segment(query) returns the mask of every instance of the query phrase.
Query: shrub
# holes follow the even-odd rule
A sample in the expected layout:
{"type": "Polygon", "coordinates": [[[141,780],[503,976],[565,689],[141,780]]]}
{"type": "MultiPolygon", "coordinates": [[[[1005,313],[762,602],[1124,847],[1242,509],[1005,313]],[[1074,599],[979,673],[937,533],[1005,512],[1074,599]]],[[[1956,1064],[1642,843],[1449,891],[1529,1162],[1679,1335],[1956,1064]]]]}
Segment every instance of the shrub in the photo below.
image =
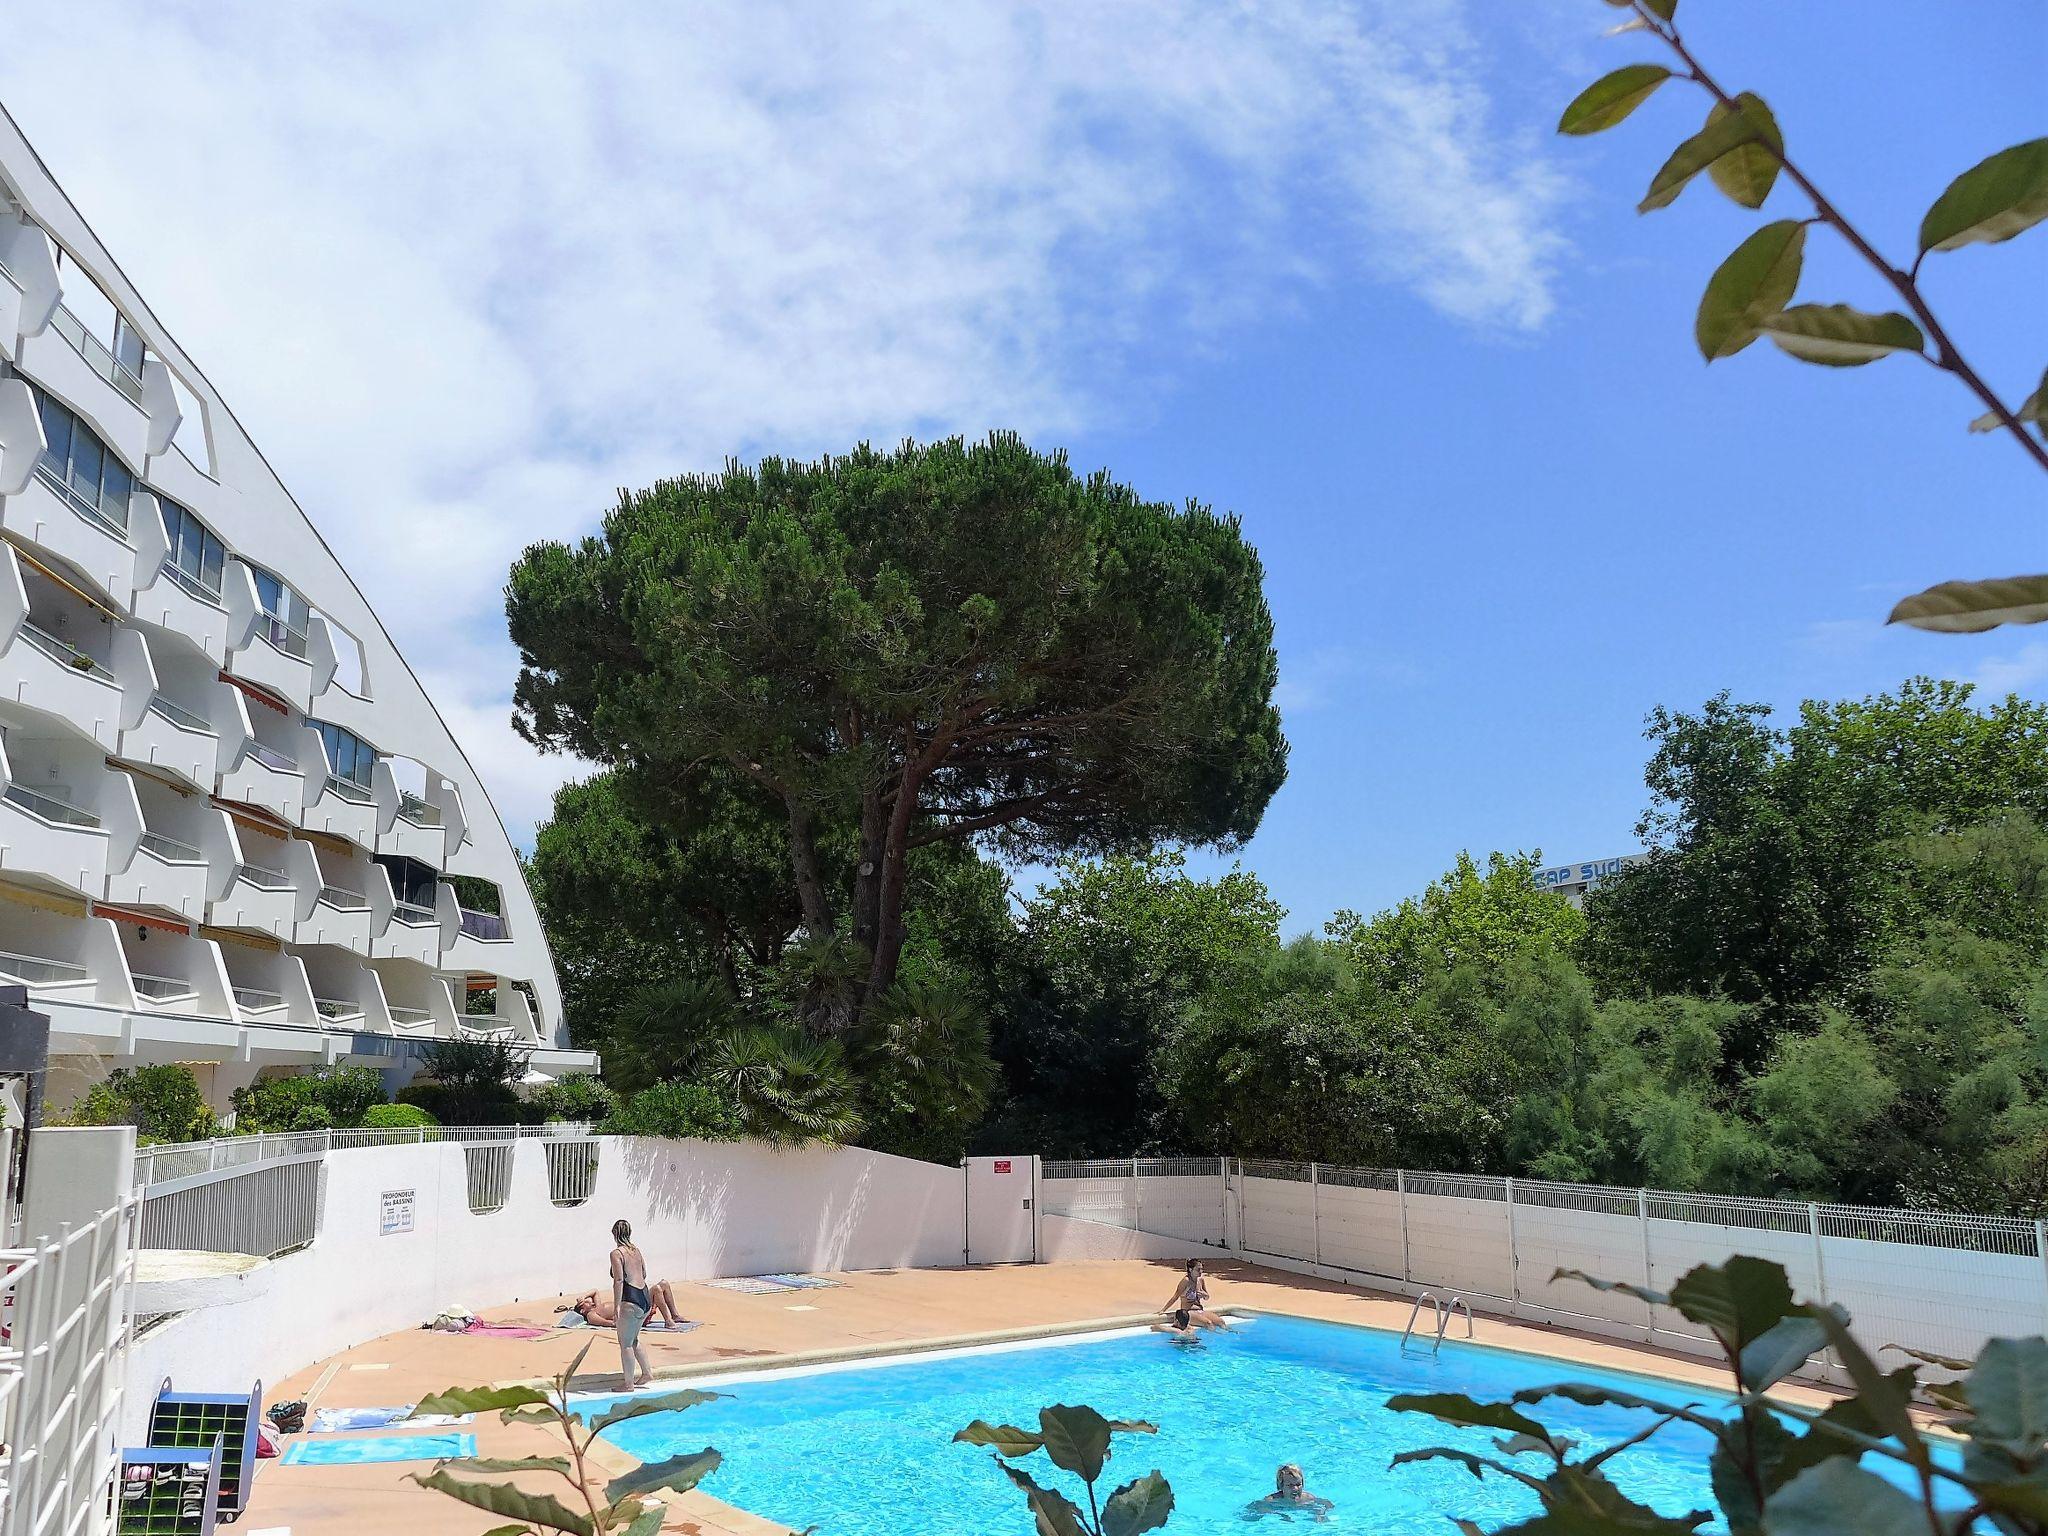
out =
{"type": "Polygon", "coordinates": [[[362,1127],[368,1129],[405,1129],[436,1126],[440,1123],[431,1113],[415,1104],[407,1103],[391,1103],[372,1106],[363,1116],[362,1127]]]}
{"type": "Polygon", "coordinates": [[[422,1073],[445,1092],[431,1100],[400,1095],[400,1102],[415,1102],[435,1114],[444,1124],[465,1125],[522,1123],[530,1117],[515,1088],[526,1071],[531,1053],[502,1040],[443,1039],[430,1042],[420,1052],[422,1073]]]}
{"type": "Polygon", "coordinates": [[[200,1091],[196,1077],[189,1068],[174,1064],[160,1064],[118,1069],[88,1091],[65,1115],[52,1117],[52,1122],[81,1126],[132,1125],[138,1129],[138,1140],[146,1143],[200,1140],[219,1134],[220,1126],[200,1091]]]}
{"type": "Polygon", "coordinates": [[[529,1096],[527,1103],[530,1111],[537,1112],[543,1121],[602,1122],[614,1113],[620,1102],[618,1095],[601,1080],[593,1076],[579,1074],[566,1076],[541,1087],[529,1096]]]}
{"type": "Polygon", "coordinates": [[[259,1079],[232,1094],[238,1132],[272,1132],[351,1128],[361,1125],[369,1109],[385,1102],[380,1073],[368,1067],[341,1067],[259,1079]]]}
{"type": "Polygon", "coordinates": [[[743,1135],[743,1124],[737,1104],[711,1087],[700,1082],[668,1081],[646,1088],[618,1106],[601,1127],[605,1133],[674,1139],[737,1140],[743,1135]]]}

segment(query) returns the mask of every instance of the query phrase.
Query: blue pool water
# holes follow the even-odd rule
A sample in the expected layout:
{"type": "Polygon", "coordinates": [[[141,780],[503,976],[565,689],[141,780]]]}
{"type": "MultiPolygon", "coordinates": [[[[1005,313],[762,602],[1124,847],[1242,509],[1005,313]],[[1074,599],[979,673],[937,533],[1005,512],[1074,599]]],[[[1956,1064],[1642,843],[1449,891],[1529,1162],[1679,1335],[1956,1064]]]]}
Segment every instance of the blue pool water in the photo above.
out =
{"type": "MultiPolygon", "coordinates": [[[[1032,1519],[985,1449],[950,1442],[975,1417],[1035,1428],[1042,1405],[1086,1403],[1113,1418],[1147,1419],[1159,1425],[1158,1436],[1120,1436],[1100,1491],[1157,1467],[1175,1488],[1176,1506],[1168,1530],[1180,1536],[1245,1531],[1244,1506],[1271,1490],[1277,1464],[1302,1463],[1310,1491],[1336,1501],[1325,1532],[1442,1536],[1454,1514],[1491,1528],[1537,1512],[1534,1496],[1504,1478],[1478,1480],[1448,1461],[1388,1469],[1396,1451],[1442,1443],[1490,1453],[1494,1436],[1384,1409],[1385,1398],[1403,1391],[1457,1391],[1495,1401],[1522,1387],[1574,1380],[1605,1383],[1683,1402],[1726,1402],[1715,1394],[1448,1341],[1437,1360],[1405,1358],[1391,1333],[1264,1315],[1191,1348],[1163,1335],[1120,1336],[986,1354],[906,1360],[902,1363],[726,1385],[728,1400],[618,1425],[608,1436],[644,1463],[714,1444],[725,1458],[705,1491],[800,1530],[813,1523],[834,1536],[1030,1536],[1032,1519]]],[[[1614,1481],[1631,1496],[1669,1514],[1710,1507],[1705,1432],[1678,1424],[1609,1464],[1614,1481]]],[[[1609,1445],[1648,1421],[1632,1412],[1578,1407],[1558,1399],[1532,1411],[1542,1422],[1590,1447],[1609,1445]]],[[[1019,1465],[1077,1497],[1081,1487],[1038,1454],[1019,1465]]],[[[1257,1521],[1278,1536],[1284,1520],[1257,1521]]]]}

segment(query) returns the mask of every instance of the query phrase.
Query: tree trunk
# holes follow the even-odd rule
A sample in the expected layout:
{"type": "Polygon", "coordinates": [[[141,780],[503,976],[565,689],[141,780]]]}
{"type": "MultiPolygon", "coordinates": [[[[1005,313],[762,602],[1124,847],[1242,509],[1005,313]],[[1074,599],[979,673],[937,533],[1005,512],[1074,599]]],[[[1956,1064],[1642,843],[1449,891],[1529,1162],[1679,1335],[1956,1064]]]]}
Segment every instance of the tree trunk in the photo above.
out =
{"type": "Polygon", "coordinates": [[[786,797],[790,829],[790,847],[793,872],[805,927],[815,939],[826,940],[836,936],[837,928],[817,853],[815,828],[809,813],[794,797],[786,797]]]}

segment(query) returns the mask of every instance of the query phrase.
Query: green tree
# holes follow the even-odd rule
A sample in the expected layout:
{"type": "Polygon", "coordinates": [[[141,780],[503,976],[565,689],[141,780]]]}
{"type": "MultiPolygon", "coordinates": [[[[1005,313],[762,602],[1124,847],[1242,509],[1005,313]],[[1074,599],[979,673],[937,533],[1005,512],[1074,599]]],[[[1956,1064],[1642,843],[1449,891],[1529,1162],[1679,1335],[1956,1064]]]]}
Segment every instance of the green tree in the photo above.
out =
{"type": "MultiPolygon", "coordinates": [[[[1590,85],[1563,111],[1558,131],[1577,136],[1603,131],[1629,117],[1669,79],[1695,86],[1710,100],[1705,125],[1676,148],[1657,173],[1637,211],[1646,213],[1669,206],[1700,174],[1745,209],[1762,208],[1782,176],[1812,208],[1808,217],[1779,219],[1756,230],[1726,258],[1707,283],[1695,324],[1696,341],[1708,363],[1737,354],[1765,335],[1794,359],[1835,368],[1862,366],[1894,354],[1915,355],[1958,380],[1986,410],[1971,429],[2007,433],[2040,468],[2048,468],[2048,371],[2018,407],[2010,406],[1965,358],[1933,310],[1919,280],[1928,256],[2011,239],[2048,218],[2048,137],[1994,153],[1955,179],[1931,205],[1921,223],[1916,256],[1909,266],[1888,261],[1791,158],[1774,113],[1756,94],[1725,89],[1680,31],[1676,0],[1607,0],[1633,13],[1616,34],[1648,33],[1680,67],[1645,61],[1625,65],[1590,85]],[[1836,234],[1907,310],[1869,313],[1844,304],[1794,304],[1810,228],[1836,234]]],[[[2048,575],[1974,582],[1948,582],[1897,603],[1890,619],[1933,630],[1967,632],[2048,619],[2048,575]]]]}
{"type": "Polygon", "coordinates": [[[781,807],[802,927],[817,942],[848,937],[866,968],[844,1006],[810,1023],[838,1036],[895,980],[904,943],[910,853],[929,844],[980,837],[1018,858],[1143,847],[1161,838],[1229,844],[1249,836],[1284,774],[1285,748],[1271,696],[1277,671],[1258,561],[1232,518],[1144,501],[1103,474],[1082,480],[1061,459],[999,434],[975,446],[954,440],[802,464],[775,459],[624,495],[597,538],[530,548],[512,570],[507,615],[523,661],[516,696],[519,730],[543,749],[570,749],[684,798],[709,775],[741,775],[781,807]],[[851,893],[842,900],[829,876],[826,842],[835,827],[854,829],[851,893]]]}
{"type": "Polygon", "coordinates": [[[220,1133],[218,1122],[208,1107],[190,1068],[175,1064],[154,1064],[113,1070],[106,1079],[93,1085],[67,1112],[52,1116],[52,1122],[82,1126],[135,1125],[139,1142],[178,1142],[207,1139],[220,1133]]]}

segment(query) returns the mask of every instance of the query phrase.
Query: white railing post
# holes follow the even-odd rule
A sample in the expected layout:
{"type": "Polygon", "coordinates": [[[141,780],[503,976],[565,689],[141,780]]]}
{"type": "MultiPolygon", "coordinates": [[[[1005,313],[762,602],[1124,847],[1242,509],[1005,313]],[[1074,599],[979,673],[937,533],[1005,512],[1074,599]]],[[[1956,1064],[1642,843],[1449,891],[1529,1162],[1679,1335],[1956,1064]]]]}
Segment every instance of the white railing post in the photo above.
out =
{"type": "Polygon", "coordinates": [[[1312,1265],[1319,1272],[1321,1267],[1320,1250],[1320,1230],[1319,1165],[1311,1161],[1310,1174],[1312,1229],[1312,1265]]]}
{"type": "Polygon", "coordinates": [[[1229,1216],[1230,1188],[1228,1159],[1219,1156],[1219,1243],[1227,1249],[1230,1245],[1230,1227],[1229,1216]]]}
{"type": "Polygon", "coordinates": [[[1133,1190],[1133,1231],[1143,1231],[1143,1202],[1141,1177],[1139,1167],[1139,1159],[1134,1155],[1131,1159],[1131,1174],[1133,1190]]]}
{"type": "Polygon", "coordinates": [[[1508,1176],[1504,1180],[1510,1274],[1510,1316],[1520,1317],[1519,1266],[1513,1178],[1508,1176]]]}
{"type": "MultiPolygon", "coordinates": [[[[1639,1188],[1637,1192],[1637,1201],[1643,1260],[1643,1286],[1646,1291],[1654,1291],[1650,1224],[1648,1208],[1647,1190],[1639,1188]]],[[[1655,1333],[1655,1305],[1646,1301],[1645,1342],[1653,1342],[1655,1333]]]]}
{"type": "Polygon", "coordinates": [[[2037,1258],[2042,1266],[2043,1274],[2043,1304],[2044,1332],[2048,1332],[2048,1221],[2037,1219],[2034,1223],[2034,1234],[2037,1258]]]}
{"type": "Polygon", "coordinates": [[[1408,1217],[1408,1204],[1405,1177],[1405,1170],[1397,1169],[1396,1173],[1399,1201],[1402,1244],[1403,1285],[1412,1284],[1412,1273],[1408,1217]]]}
{"type": "MultiPolygon", "coordinates": [[[[1816,1300],[1825,1309],[1829,1304],[1822,1235],[1817,1202],[1807,1202],[1808,1222],[1815,1276],[1816,1300]]],[[[1834,1355],[1832,1349],[1824,1348],[1821,1353],[1822,1373],[1823,1379],[1831,1379],[1834,1374],[1834,1355]]]]}

